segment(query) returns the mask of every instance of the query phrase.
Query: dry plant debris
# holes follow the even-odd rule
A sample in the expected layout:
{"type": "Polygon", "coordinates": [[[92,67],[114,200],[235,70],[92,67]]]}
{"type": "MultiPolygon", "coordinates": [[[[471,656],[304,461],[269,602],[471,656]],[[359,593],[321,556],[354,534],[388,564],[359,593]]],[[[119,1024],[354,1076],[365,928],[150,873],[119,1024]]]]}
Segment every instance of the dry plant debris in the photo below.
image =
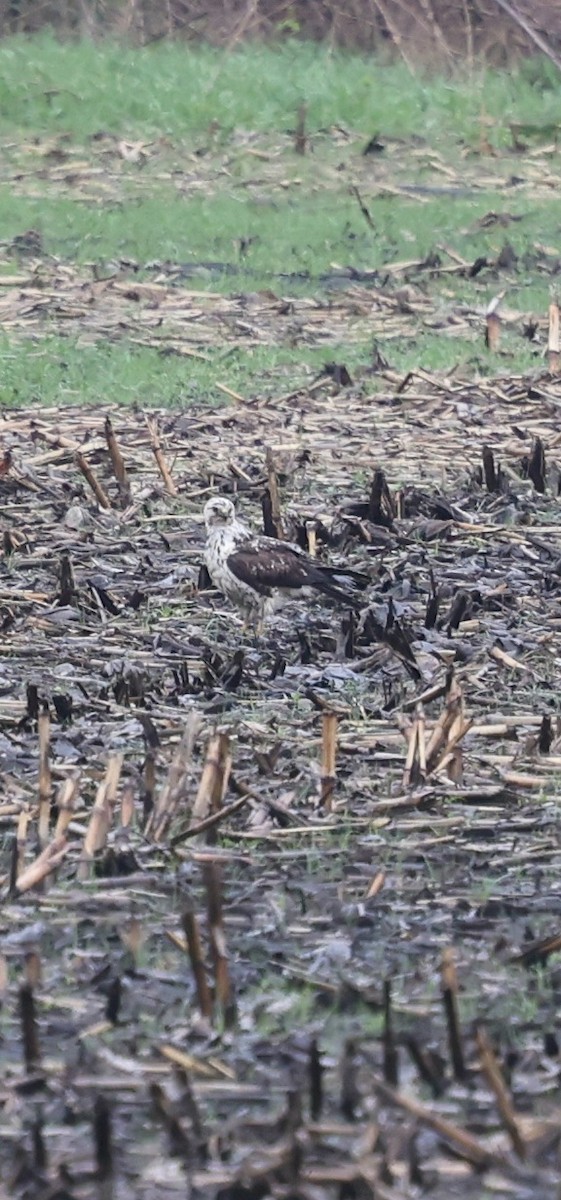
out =
{"type": "Polygon", "coordinates": [[[556,375],[463,379],[385,372],[370,394],[367,377],[345,385],[331,374],[283,397],[175,412],[52,410],[4,412],[1,423],[3,536],[0,669],[3,1081],[0,1089],[4,1187],[14,1196],[175,1196],[215,1196],[398,1197],[431,1187],[432,1196],[551,1196],[559,1186],[558,1043],[553,1013],[559,980],[558,786],[561,752],[556,684],[561,648],[557,447],[561,382],[556,375]],[[261,643],[241,636],[239,622],[201,575],[202,505],[217,490],[234,495],[255,525],[275,511],[285,533],[320,556],[350,561],[372,577],[360,618],[317,600],[280,611],[261,643]]]}
{"type": "MultiPolygon", "coordinates": [[[[552,1197],[561,1187],[559,1160],[559,834],[561,609],[559,308],[553,296],[541,315],[509,308],[513,248],[473,262],[443,244],[428,258],[386,263],[377,273],[333,265],[313,296],[284,298],[278,272],[270,289],[226,296],[189,287],[197,267],[252,283],[244,264],[116,263],[78,266],[50,257],[37,230],[28,229],[7,248],[0,283],[0,321],[13,342],[67,334],[86,345],[122,340],[194,361],[226,347],[215,385],[228,402],[146,412],[112,405],[6,410],[0,417],[0,892],[0,1182],[6,1194],[27,1200],[185,1196],[226,1200],[433,1197],[552,1197]],[[287,605],[258,642],[250,638],[201,570],[203,502],[218,491],[234,496],[253,526],[294,540],[311,554],[357,567],[371,578],[359,615],[318,599],[287,605]],[[245,397],[232,388],[227,353],[237,346],[324,347],[334,361],[284,386],[270,374],[261,394],[245,397]],[[397,372],[380,352],[423,331],[473,342],[488,371],[397,372]],[[507,327],[534,345],[539,366],[532,375],[500,372],[507,327]],[[460,303],[445,281],[480,279],[482,304],[460,303]],[[359,366],[337,360],[335,347],[372,345],[359,366]]],[[[217,193],[225,177],[259,201],[301,186],[285,169],[294,149],[303,175],[322,136],[307,129],[303,106],[294,133],[275,140],[235,134],[226,148],[172,172],[166,143],[123,143],[102,135],[84,152],[59,138],[18,147],[0,166],[1,178],[23,197],[74,193],[77,202],[119,202],[153,186],[145,164],[184,195],[217,193]],[[246,156],[262,165],[262,183],[233,170],[246,156]]],[[[422,207],[429,192],[476,195],[491,184],[469,152],[453,167],[424,144],[409,149],[430,182],[409,186],[411,165],[398,143],[387,144],[384,158],[354,154],[350,195],[370,235],[374,199],[390,194],[422,207]]],[[[508,154],[488,173],[497,194],[548,197],[560,186],[556,144],[528,153],[514,184],[508,154]]],[[[549,280],[559,269],[556,249],[535,243],[524,266],[549,280]]],[[[334,160],[318,153],[311,169],[317,189],[337,179],[334,160]]],[[[519,216],[493,209],[478,224],[500,232],[519,216]]],[[[333,129],[325,136],[338,153],[353,135],[333,129]]]]}

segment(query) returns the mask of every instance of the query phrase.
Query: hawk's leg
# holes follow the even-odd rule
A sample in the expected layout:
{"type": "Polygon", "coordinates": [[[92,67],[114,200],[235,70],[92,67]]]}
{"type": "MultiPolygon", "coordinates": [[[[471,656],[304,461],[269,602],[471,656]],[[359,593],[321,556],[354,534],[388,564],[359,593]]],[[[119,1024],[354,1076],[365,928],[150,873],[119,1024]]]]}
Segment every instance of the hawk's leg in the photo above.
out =
{"type": "Polygon", "coordinates": [[[254,644],[257,648],[263,636],[266,619],[268,614],[267,609],[267,603],[264,599],[261,603],[247,605],[244,609],[244,620],[242,633],[246,634],[251,633],[254,644]]]}

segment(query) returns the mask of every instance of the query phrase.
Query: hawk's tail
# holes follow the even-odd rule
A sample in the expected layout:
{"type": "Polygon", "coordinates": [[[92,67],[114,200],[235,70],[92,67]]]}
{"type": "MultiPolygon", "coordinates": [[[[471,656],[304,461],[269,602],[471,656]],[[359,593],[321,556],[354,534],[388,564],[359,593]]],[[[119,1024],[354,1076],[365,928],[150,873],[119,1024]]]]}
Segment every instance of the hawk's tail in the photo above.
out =
{"type": "Polygon", "coordinates": [[[358,571],[328,567],[318,567],[318,577],[313,584],[316,588],[344,605],[359,608],[362,602],[357,593],[364,590],[371,581],[367,575],[358,571]]]}
{"type": "Polygon", "coordinates": [[[327,575],[329,581],[343,588],[350,588],[353,590],[364,590],[371,581],[369,576],[362,572],[350,569],[343,569],[332,567],[320,567],[322,575],[327,575]]]}

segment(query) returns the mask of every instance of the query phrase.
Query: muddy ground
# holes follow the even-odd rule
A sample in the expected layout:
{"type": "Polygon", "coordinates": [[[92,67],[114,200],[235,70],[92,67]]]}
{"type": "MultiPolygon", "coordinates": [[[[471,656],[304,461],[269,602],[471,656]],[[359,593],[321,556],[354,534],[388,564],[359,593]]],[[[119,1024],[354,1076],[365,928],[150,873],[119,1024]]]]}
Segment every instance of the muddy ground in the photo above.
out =
{"type": "Polygon", "coordinates": [[[558,968],[538,939],[558,936],[558,779],[559,537],[554,460],[561,389],[554,377],[494,381],[481,385],[414,379],[369,398],[367,382],[341,388],[329,377],[311,392],[266,403],[150,415],[113,411],[112,428],[127,475],[117,483],[102,413],[76,410],[4,413],[2,640],[1,690],[4,978],[2,1127],[7,1195],[43,1196],[59,1177],[63,1195],[165,1195],[229,1195],[414,1195],[430,1185],[432,1195],[550,1195],[558,1180],[558,968]],[[332,561],[352,562],[371,575],[365,611],[355,620],[328,602],[290,603],[259,642],[242,632],[239,618],[201,576],[201,505],[210,493],[236,492],[245,516],[259,526],[267,476],[265,446],[273,448],[285,531],[332,561]],[[213,995],[206,1016],[184,937],[191,912],[206,946],[211,909],[226,942],[219,935],[203,972],[213,995]],[[331,715],[336,726],[335,780],[321,776],[331,715]],[[56,866],[41,879],[40,812],[48,811],[42,837],[56,866]],[[78,450],[110,506],[101,507],[77,464],[78,450]],[[209,744],[219,759],[218,778],[202,771],[209,744]],[[540,444],[546,448],[546,492],[536,474],[540,444]],[[168,488],[153,455],[156,420],[168,488]]]}

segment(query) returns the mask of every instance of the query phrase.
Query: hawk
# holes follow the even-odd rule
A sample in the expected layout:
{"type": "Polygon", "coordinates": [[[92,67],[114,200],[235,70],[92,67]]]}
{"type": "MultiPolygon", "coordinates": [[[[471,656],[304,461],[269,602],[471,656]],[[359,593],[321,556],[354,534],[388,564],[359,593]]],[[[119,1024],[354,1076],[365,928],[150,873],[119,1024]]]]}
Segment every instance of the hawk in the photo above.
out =
{"type": "Polygon", "coordinates": [[[256,622],[260,628],[273,607],[275,593],[312,588],[348,606],[358,607],[356,591],[365,588],[369,581],[368,576],[356,571],[326,566],[318,563],[294,544],[274,538],[256,535],[237,517],[233,503],[225,497],[215,497],[206,503],[204,510],[207,538],[204,555],[205,565],[214,584],[229,600],[242,609],[246,621],[256,622]]]}

